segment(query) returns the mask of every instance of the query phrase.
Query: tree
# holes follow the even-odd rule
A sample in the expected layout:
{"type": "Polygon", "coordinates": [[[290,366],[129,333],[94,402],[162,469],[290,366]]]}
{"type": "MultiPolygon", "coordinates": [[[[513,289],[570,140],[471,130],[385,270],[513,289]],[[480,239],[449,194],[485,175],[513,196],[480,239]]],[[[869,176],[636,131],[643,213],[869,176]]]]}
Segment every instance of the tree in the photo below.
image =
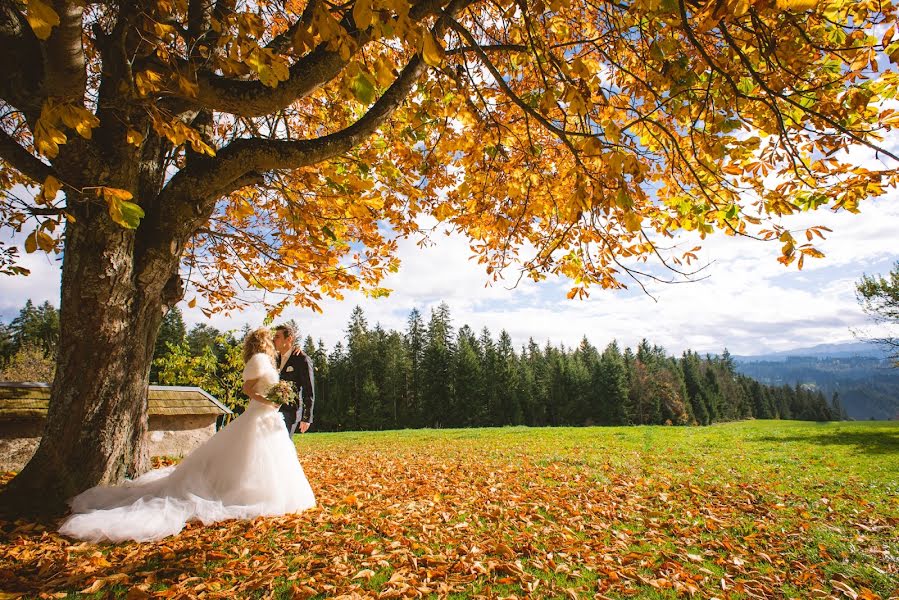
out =
{"type": "Polygon", "coordinates": [[[159,383],[163,385],[187,385],[200,387],[209,393],[236,413],[242,413],[246,406],[247,398],[242,391],[242,380],[243,363],[241,343],[227,336],[220,336],[216,343],[201,347],[197,352],[193,352],[187,342],[183,341],[177,345],[170,345],[167,352],[155,360],[153,366],[157,370],[159,383]]]}
{"type": "Polygon", "coordinates": [[[155,356],[161,356],[167,352],[166,344],[179,345],[187,340],[187,331],[181,310],[177,307],[173,307],[167,313],[163,319],[156,342],[156,347],[154,353],[155,356]]]}
{"type": "Polygon", "coordinates": [[[424,423],[425,416],[422,403],[424,394],[424,359],[425,337],[425,326],[420,312],[414,307],[407,318],[407,327],[404,337],[405,346],[409,360],[409,373],[408,388],[406,394],[408,398],[408,407],[410,418],[409,423],[418,426],[424,423]]]}
{"type": "Polygon", "coordinates": [[[46,356],[55,356],[59,337],[59,313],[49,302],[45,302],[39,306],[35,306],[30,299],[11,322],[9,328],[12,335],[13,349],[17,351],[24,346],[30,346],[40,348],[46,356]]]}
{"type": "Polygon", "coordinates": [[[0,323],[0,364],[2,364],[9,360],[16,352],[16,349],[14,341],[14,335],[9,325],[4,323],[0,323]]]}
{"type": "Polygon", "coordinates": [[[484,396],[483,365],[479,359],[478,352],[478,341],[472,329],[466,325],[458,330],[453,357],[452,373],[453,381],[453,396],[448,417],[448,425],[453,427],[466,426],[477,426],[484,422],[486,415],[486,407],[484,403],[484,396]]]}
{"type": "Polygon", "coordinates": [[[21,345],[17,350],[0,369],[0,381],[21,382],[49,382],[53,380],[55,365],[51,358],[47,355],[41,347],[31,344],[21,345]]]}
{"type": "Polygon", "coordinates": [[[601,356],[598,374],[595,379],[600,403],[598,417],[599,423],[609,425],[625,425],[629,423],[630,419],[628,399],[629,394],[628,389],[627,369],[617,343],[613,341],[606,348],[601,356]]]}
{"type": "Polygon", "coordinates": [[[181,346],[186,340],[186,329],[181,311],[177,306],[171,308],[163,319],[156,341],[154,352],[154,362],[151,368],[150,377],[150,382],[157,382],[159,375],[157,361],[170,353],[172,348],[181,346]]]}
{"type": "Polygon", "coordinates": [[[214,349],[222,334],[219,330],[204,323],[198,323],[192,327],[186,335],[186,339],[191,355],[198,355],[204,352],[208,348],[214,349]]]}
{"type": "Polygon", "coordinates": [[[497,343],[493,375],[495,379],[496,391],[501,418],[501,425],[517,425],[522,423],[523,415],[516,391],[516,379],[515,375],[517,362],[511,337],[506,330],[502,330],[497,343]]]}
{"type": "Polygon", "coordinates": [[[422,403],[426,418],[426,425],[433,427],[446,427],[448,419],[452,418],[450,414],[450,402],[453,395],[452,358],[454,353],[452,328],[449,309],[447,303],[441,303],[437,308],[432,310],[428,323],[422,357],[423,392],[422,403]]]}
{"type": "MultiPolygon", "coordinates": [[[[312,307],[350,287],[382,295],[381,277],[397,268],[396,238],[414,233],[422,215],[432,215],[467,235],[493,279],[515,263],[536,280],[557,272],[576,280],[571,296],[584,296],[587,286],[622,287],[621,274],[641,276],[627,261],[658,256],[674,270],[696,259],[694,251],[662,250],[652,241],[684,229],[702,237],[715,230],[779,241],[784,264],[821,254],[776,218],[800,209],[824,207],[850,211],[896,182],[895,155],[877,143],[899,120],[881,101],[894,97],[899,82],[877,62],[899,57],[892,35],[897,8],[880,2],[650,1],[637,2],[436,0],[234,2],[140,0],[124,3],[0,0],[0,39],[7,65],[0,87],[0,223],[24,234],[24,250],[63,253],[59,352],[46,432],[32,461],[6,488],[1,504],[24,511],[60,511],[67,498],[93,484],[113,482],[148,468],[145,438],[148,375],[161,319],[187,292],[208,311],[235,308],[248,301],[241,288],[262,288],[273,314],[291,302],[312,307]],[[858,166],[843,150],[852,145],[874,147],[889,164],[876,171],[858,166]]],[[[16,247],[0,247],[0,273],[23,274],[16,247]]]]}
{"type": "MultiPolygon", "coordinates": [[[[896,261],[893,268],[886,277],[864,275],[856,285],[856,296],[866,314],[872,317],[875,322],[889,326],[896,326],[899,322],[899,261],[896,261]]],[[[899,337],[888,335],[877,338],[876,341],[889,349],[895,364],[899,367],[899,337]]]]}

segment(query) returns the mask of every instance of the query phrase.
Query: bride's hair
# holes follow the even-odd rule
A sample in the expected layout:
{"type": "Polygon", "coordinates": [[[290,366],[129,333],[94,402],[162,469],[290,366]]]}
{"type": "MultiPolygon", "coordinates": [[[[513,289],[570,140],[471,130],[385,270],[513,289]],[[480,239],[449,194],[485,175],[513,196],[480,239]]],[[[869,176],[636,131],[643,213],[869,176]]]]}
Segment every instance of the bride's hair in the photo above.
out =
{"type": "Polygon", "coordinates": [[[271,331],[267,328],[263,327],[250,332],[245,336],[243,344],[243,359],[245,363],[255,354],[260,353],[264,353],[274,358],[275,350],[273,343],[271,331]]]}

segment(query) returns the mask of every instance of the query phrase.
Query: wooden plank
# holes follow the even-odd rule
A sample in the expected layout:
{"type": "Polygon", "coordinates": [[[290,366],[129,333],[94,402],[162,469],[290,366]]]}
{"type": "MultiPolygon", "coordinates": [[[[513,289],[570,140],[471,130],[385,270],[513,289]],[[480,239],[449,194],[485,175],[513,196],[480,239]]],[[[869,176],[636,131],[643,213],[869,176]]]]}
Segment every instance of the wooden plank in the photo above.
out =
{"type": "MultiPolygon", "coordinates": [[[[196,415],[224,414],[223,410],[202,392],[196,389],[170,389],[156,387],[149,389],[148,404],[148,414],[153,415],[196,415]]],[[[7,385],[0,385],[0,419],[9,420],[19,418],[45,417],[48,409],[50,390],[49,386],[7,385]]]]}

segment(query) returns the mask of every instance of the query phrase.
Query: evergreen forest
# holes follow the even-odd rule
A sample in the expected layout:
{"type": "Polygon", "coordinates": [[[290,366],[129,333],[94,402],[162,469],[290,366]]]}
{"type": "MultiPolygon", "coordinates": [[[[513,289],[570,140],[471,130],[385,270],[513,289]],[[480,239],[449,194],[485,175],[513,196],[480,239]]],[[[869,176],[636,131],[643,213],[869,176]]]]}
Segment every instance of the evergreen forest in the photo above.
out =
{"type": "MultiPolygon", "coordinates": [[[[739,372],[734,360],[726,350],[716,357],[689,351],[670,357],[663,348],[644,339],[636,348],[622,348],[614,341],[599,349],[584,337],[577,347],[529,342],[517,348],[507,331],[474,330],[467,325],[455,326],[448,305],[442,303],[426,317],[414,308],[409,314],[404,331],[389,330],[368,321],[361,307],[353,310],[343,341],[330,348],[306,335],[303,349],[313,359],[316,377],[314,427],[319,431],[445,428],[520,425],[535,426],[588,425],[700,425],[746,419],[840,420],[847,417],[836,395],[828,398],[817,388],[801,385],[765,385],[739,372]]],[[[239,414],[247,401],[240,391],[242,366],[240,340],[243,332],[224,333],[202,323],[187,329],[177,307],[167,314],[161,329],[150,376],[152,384],[201,386],[239,414]]],[[[58,315],[50,304],[36,306],[29,301],[13,321],[0,325],[0,379],[11,381],[50,379],[58,330],[58,315]]]]}

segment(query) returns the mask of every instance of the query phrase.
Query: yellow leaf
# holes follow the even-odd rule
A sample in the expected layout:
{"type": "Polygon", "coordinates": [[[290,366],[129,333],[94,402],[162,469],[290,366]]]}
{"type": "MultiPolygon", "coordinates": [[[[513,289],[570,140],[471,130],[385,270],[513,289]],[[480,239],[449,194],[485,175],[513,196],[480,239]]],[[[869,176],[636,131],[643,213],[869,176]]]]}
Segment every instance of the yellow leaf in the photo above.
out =
{"type": "Polygon", "coordinates": [[[40,204],[47,204],[52,202],[61,188],[61,183],[52,175],[47,177],[36,200],[40,204]]]}
{"type": "Polygon", "coordinates": [[[37,236],[36,238],[37,230],[25,238],[25,249],[26,253],[34,253],[37,249],[37,236]]]}
{"type": "Polygon", "coordinates": [[[234,218],[243,219],[252,216],[254,213],[254,207],[248,200],[241,198],[233,204],[234,218]]]}
{"type": "Polygon", "coordinates": [[[138,205],[128,201],[133,197],[131,193],[126,190],[116,188],[104,187],[100,187],[97,192],[102,195],[107,202],[110,216],[112,220],[123,227],[130,229],[135,229],[145,214],[142,208],[138,205]]]}
{"type": "Polygon", "coordinates": [[[633,232],[639,231],[641,227],[641,220],[639,216],[633,212],[628,212],[624,214],[623,222],[627,230],[633,232]]]}
{"type": "Polygon", "coordinates": [[[191,136],[191,143],[192,149],[196,152],[200,153],[204,153],[210,156],[215,156],[215,150],[209,145],[203,141],[201,137],[197,134],[198,135],[191,136]]]}
{"type": "Polygon", "coordinates": [[[393,66],[388,60],[383,57],[379,57],[375,64],[375,70],[374,74],[377,84],[383,88],[388,87],[393,81],[395,77],[393,66]]]}
{"type": "Polygon", "coordinates": [[[818,0],[776,0],[776,6],[782,10],[788,10],[801,11],[813,9],[818,5],[818,0]]]}
{"type": "Polygon", "coordinates": [[[358,29],[363,30],[367,29],[371,25],[373,18],[372,8],[369,0],[356,0],[354,4],[352,14],[358,29]]]}
{"type": "Polygon", "coordinates": [[[44,232],[37,229],[34,234],[36,238],[36,242],[38,247],[45,252],[49,252],[54,249],[55,244],[53,238],[44,232]]]}
{"type": "Polygon", "coordinates": [[[197,302],[196,297],[195,297],[188,302],[188,304],[189,308],[193,308],[196,306],[197,302]]]}
{"type": "Polygon", "coordinates": [[[126,140],[128,143],[139,147],[142,143],[144,139],[144,135],[135,130],[132,129],[127,132],[126,136],[126,140]]]}
{"type": "Polygon", "coordinates": [[[27,12],[26,17],[35,34],[39,39],[46,40],[50,35],[53,27],[59,25],[60,21],[59,17],[53,8],[42,0],[27,0],[27,12]]]}
{"type": "Polygon", "coordinates": [[[434,38],[430,31],[425,31],[422,35],[422,57],[426,64],[433,66],[438,66],[441,64],[442,60],[443,51],[439,44],[434,38]]]}
{"type": "Polygon", "coordinates": [[[58,153],[60,144],[65,144],[67,140],[66,135],[60,130],[55,127],[51,121],[42,114],[36,125],[34,133],[34,143],[39,153],[50,158],[55,158],[58,153]]]}
{"type": "Polygon", "coordinates": [[[260,82],[269,87],[276,87],[279,82],[289,79],[289,68],[285,59],[279,56],[275,55],[268,49],[255,48],[245,60],[246,65],[258,74],[260,82]]]}
{"type": "Polygon", "coordinates": [[[199,84],[184,76],[179,74],[175,78],[177,86],[180,92],[186,96],[195,97],[199,94],[199,84]]]}
{"type": "Polygon", "coordinates": [[[456,214],[456,212],[453,207],[445,203],[441,203],[443,204],[438,205],[432,213],[434,217],[440,221],[446,221],[451,217],[456,214]]]}
{"type": "Polygon", "coordinates": [[[621,138],[621,131],[617,124],[611,121],[606,121],[608,122],[603,123],[603,128],[606,139],[615,144],[619,143],[621,138]]]}
{"type": "Polygon", "coordinates": [[[92,129],[98,126],[100,122],[96,116],[85,108],[67,104],[63,104],[58,107],[58,114],[63,123],[68,127],[76,130],[78,134],[87,139],[91,139],[92,133],[92,129]]]}
{"type": "Polygon", "coordinates": [[[135,77],[135,85],[140,95],[145,96],[152,92],[161,90],[163,78],[161,74],[152,70],[145,70],[137,73],[135,77]]]}
{"type": "Polygon", "coordinates": [[[118,201],[130,200],[134,197],[129,191],[117,188],[103,187],[98,188],[102,194],[107,200],[114,199],[118,201]]]}

